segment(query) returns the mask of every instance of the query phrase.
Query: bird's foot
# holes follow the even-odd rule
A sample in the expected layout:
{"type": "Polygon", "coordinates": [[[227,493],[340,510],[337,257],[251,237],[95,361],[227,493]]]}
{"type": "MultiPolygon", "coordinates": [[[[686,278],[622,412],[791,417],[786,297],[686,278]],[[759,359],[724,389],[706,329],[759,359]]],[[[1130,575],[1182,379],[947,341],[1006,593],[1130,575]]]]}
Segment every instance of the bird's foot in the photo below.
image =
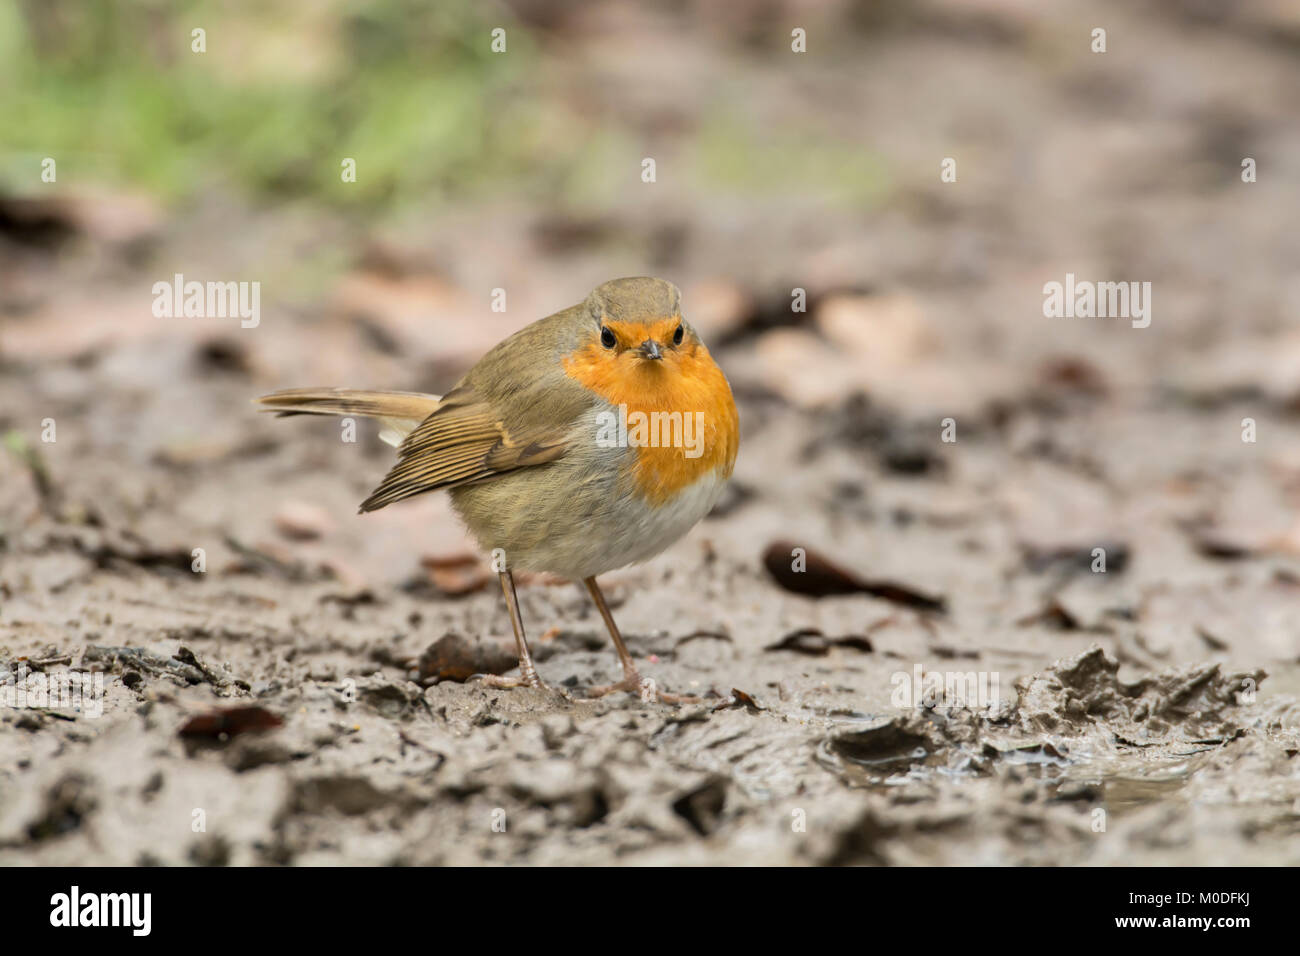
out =
{"type": "Polygon", "coordinates": [[[493,674],[474,674],[467,680],[478,682],[487,687],[506,689],[510,688],[529,687],[547,690],[552,690],[549,685],[542,681],[534,670],[516,677],[493,674]]]}
{"type": "Polygon", "coordinates": [[[587,692],[587,698],[599,698],[614,692],[623,691],[638,695],[644,703],[651,703],[656,700],[670,704],[688,704],[703,703],[703,698],[693,696],[672,694],[659,689],[654,678],[643,678],[634,670],[627,670],[623,680],[612,684],[590,688],[587,692]]]}

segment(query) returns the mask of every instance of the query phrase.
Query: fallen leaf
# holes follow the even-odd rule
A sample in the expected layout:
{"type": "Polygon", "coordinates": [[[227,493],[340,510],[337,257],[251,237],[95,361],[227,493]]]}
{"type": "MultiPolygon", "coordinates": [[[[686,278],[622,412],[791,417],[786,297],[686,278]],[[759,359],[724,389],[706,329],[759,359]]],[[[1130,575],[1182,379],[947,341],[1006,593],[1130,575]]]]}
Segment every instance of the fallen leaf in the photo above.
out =
{"type": "Polygon", "coordinates": [[[769,545],[763,555],[764,566],[777,583],[790,592],[817,597],[852,594],[861,592],[861,584],[856,576],[834,564],[816,552],[795,545],[787,541],[776,541],[769,545]],[[796,552],[802,553],[804,560],[804,569],[795,570],[793,558],[796,552]]]}
{"type": "Polygon", "coordinates": [[[833,647],[846,647],[869,653],[875,649],[868,638],[856,635],[848,635],[832,639],[816,628],[802,628],[784,636],[781,640],[764,648],[767,651],[787,650],[812,656],[827,656],[833,647]]]}
{"type": "Polygon", "coordinates": [[[804,570],[795,570],[792,557],[798,546],[786,541],[775,541],[764,550],[763,561],[768,572],[779,585],[791,592],[816,597],[865,593],[888,601],[919,610],[942,613],[946,611],[945,598],[930,595],[902,584],[886,581],[864,579],[834,563],[819,553],[807,548],[799,548],[804,557],[804,570]]]}
{"type": "Polygon", "coordinates": [[[755,701],[751,695],[736,688],[732,688],[729,696],[713,708],[713,712],[742,706],[752,712],[758,712],[765,709],[755,701]]]}
{"type": "Polygon", "coordinates": [[[271,730],[283,725],[283,720],[275,714],[259,706],[243,706],[219,709],[193,717],[180,728],[179,735],[184,738],[222,739],[245,733],[271,730]]]}
{"type": "Polygon", "coordinates": [[[418,662],[417,683],[426,684],[446,680],[461,682],[476,674],[502,674],[518,666],[518,661],[513,642],[494,638],[471,640],[453,632],[449,632],[430,645],[421,656],[418,662]]]}

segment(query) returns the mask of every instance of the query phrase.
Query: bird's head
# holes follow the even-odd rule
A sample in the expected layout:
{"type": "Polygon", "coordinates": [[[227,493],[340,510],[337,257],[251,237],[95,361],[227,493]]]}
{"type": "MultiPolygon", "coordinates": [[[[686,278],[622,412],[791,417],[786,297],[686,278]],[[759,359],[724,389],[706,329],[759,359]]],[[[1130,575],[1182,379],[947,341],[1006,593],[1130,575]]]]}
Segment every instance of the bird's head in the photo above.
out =
{"type": "Polygon", "coordinates": [[[671,377],[684,371],[703,346],[697,334],[681,314],[681,295],[676,286],[664,280],[646,277],[613,279],[597,287],[587,298],[584,309],[588,327],[582,352],[594,365],[602,365],[609,374],[642,377],[671,377]]]}

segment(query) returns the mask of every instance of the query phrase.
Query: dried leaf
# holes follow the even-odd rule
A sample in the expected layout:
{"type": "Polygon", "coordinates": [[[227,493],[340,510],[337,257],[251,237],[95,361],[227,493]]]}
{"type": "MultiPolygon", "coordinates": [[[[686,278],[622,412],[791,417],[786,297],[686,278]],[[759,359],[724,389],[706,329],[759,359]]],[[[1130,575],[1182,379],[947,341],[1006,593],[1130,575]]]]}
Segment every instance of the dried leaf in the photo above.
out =
{"type": "Polygon", "coordinates": [[[763,555],[763,562],[768,572],[780,586],[791,592],[817,597],[864,593],[904,606],[919,610],[941,613],[947,611],[945,598],[930,595],[896,582],[863,579],[811,549],[801,548],[803,555],[803,570],[795,570],[792,558],[797,546],[787,541],[777,541],[768,546],[763,555]]]}
{"type": "Polygon", "coordinates": [[[769,574],[785,589],[792,592],[817,597],[860,593],[862,589],[861,583],[856,576],[834,564],[815,551],[799,547],[787,541],[777,541],[768,546],[763,555],[763,562],[769,574]],[[795,570],[792,557],[797,550],[803,553],[803,570],[795,570]]]}
{"type": "Polygon", "coordinates": [[[179,735],[184,738],[218,739],[232,737],[243,733],[267,731],[282,726],[283,720],[275,714],[259,706],[242,706],[215,710],[191,718],[179,731],[179,735]]]}
{"type": "Polygon", "coordinates": [[[445,680],[461,682],[476,674],[503,674],[519,664],[512,644],[496,639],[472,640],[450,631],[430,645],[419,658],[417,682],[424,684],[445,680]]]}
{"type": "Polygon", "coordinates": [[[786,635],[779,641],[763,648],[768,651],[786,650],[813,656],[827,656],[833,647],[846,647],[868,653],[872,652],[874,648],[870,640],[866,637],[858,635],[847,635],[831,639],[818,629],[812,628],[802,628],[786,635]]]}
{"type": "Polygon", "coordinates": [[[732,688],[729,696],[713,708],[713,712],[742,706],[752,712],[758,712],[765,709],[755,701],[751,695],[736,688],[732,688]]]}

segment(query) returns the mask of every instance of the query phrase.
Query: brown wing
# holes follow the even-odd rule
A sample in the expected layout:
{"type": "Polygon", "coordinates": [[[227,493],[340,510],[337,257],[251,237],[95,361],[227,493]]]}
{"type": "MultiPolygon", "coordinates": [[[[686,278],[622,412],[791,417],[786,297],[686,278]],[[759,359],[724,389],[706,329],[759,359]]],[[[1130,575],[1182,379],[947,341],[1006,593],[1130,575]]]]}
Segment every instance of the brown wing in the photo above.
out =
{"type": "Polygon", "coordinates": [[[485,479],[519,468],[556,460],[565,453],[564,432],[553,428],[521,427],[511,432],[471,386],[461,385],[444,396],[438,408],[416,427],[398,447],[399,460],[376,489],[360,506],[360,512],[373,511],[399,500],[429,491],[451,487],[485,479]]]}

